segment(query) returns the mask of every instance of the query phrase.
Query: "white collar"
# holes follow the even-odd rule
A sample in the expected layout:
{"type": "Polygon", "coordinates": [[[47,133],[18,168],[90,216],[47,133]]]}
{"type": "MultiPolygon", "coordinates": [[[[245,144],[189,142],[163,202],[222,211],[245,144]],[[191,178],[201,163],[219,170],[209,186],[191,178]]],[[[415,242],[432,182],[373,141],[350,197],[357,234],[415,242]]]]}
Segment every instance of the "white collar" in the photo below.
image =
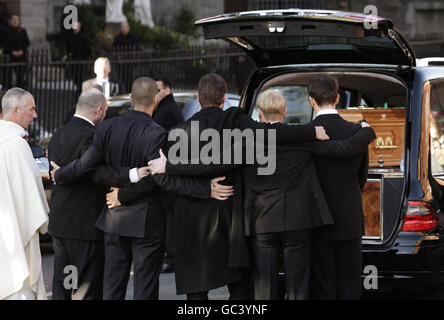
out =
{"type": "Polygon", "coordinates": [[[323,109],[318,112],[314,118],[315,118],[322,115],[337,114],[338,114],[338,111],[335,109],[323,109]]]}
{"type": "Polygon", "coordinates": [[[96,82],[101,85],[101,84],[105,82],[105,83],[108,82],[109,82],[109,77],[106,77],[106,78],[101,81],[103,82],[99,82],[99,80],[100,79],[96,78],[96,82]]]}
{"type": "Polygon", "coordinates": [[[76,117],[84,120],[91,124],[91,125],[95,127],[94,123],[92,121],[85,117],[78,114],[74,114],[74,117],[76,117]]]}

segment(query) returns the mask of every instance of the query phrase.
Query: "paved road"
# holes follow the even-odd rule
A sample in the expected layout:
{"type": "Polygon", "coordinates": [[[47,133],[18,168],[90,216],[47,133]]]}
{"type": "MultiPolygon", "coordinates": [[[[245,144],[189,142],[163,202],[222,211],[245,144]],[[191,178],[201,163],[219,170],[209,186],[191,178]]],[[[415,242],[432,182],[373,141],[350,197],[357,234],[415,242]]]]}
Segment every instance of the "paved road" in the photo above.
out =
{"type": "MultiPolygon", "coordinates": [[[[185,300],[186,296],[184,295],[176,295],[175,280],[174,273],[170,273],[166,274],[161,274],[160,279],[160,287],[159,292],[161,300],[185,300]]],[[[54,258],[52,251],[49,248],[47,244],[42,244],[42,260],[44,279],[46,290],[48,294],[48,299],[51,299],[52,293],[53,260],[54,258]]],[[[209,295],[210,299],[220,300],[224,300],[228,299],[228,292],[226,287],[224,287],[219,289],[211,291],[209,295]]],[[[132,274],[131,274],[127,290],[126,299],[131,300],[133,299],[133,278],[132,274]]]]}
{"type": "MultiPolygon", "coordinates": [[[[370,293],[363,295],[363,299],[374,300],[413,300],[444,299],[444,289],[431,290],[423,291],[415,289],[416,290],[396,290],[388,292],[380,292],[370,293]]],[[[161,274],[160,279],[160,288],[159,292],[161,300],[185,300],[186,296],[184,295],[176,295],[174,272],[166,274],[161,274]]],[[[51,299],[53,267],[53,254],[48,244],[42,244],[42,260],[45,286],[48,294],[48,299],[51,299]]],[[[215,300],[228,300],[228,289],[225,287],[211,291],[208,298],[215,300]]],[[[127,300],[133,300],[133,277],[131,274],[126,295],[127,300]]]]}

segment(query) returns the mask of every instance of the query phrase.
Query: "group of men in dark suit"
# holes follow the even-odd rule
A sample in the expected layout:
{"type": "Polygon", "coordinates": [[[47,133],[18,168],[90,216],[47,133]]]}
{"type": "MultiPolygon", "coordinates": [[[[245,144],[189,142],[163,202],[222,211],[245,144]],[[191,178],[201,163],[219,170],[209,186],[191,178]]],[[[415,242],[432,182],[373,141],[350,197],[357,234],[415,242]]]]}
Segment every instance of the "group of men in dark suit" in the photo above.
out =
{"type": "Polygon", "coordinates": [[[124,299],[132,261],[134,265],[134,299],[158,299],[158,282],[164,254],[165,216],[162,207],[161,187],[166,190],[196,197],[208,198],[217,194],[208,179],[172,178],[165,176],[145,176],[144,167],[148,161],[158,156],[158,151],[166,142],[167,131],[153,121],[152,116],[158,102],[158,84],[151,78],[141,77],[133,83],[131,99],[135,109],[122,116],[104,121],[95,131],[95,126],[102,122],[106,109],[106,99],[100,90],[93,88],[85,90],[80,96],[75,115],[67,125],[56,132],[49,145],[49,156],[53,167],[52,174],[55,185],[51,201],[50,233],[55,237],[54,247],[55,251],[54,298],[79,299],[124,299]],[[78,290],[63,287],[63,268],[67,265],[76,265],[78,273],[78,290]],[[108,198],[106,207],[104,189],[115,186],[108,198]],[[115,203],[111,198],[116,195],[115,203]],[[59,170],[59,164],[64,166],[59,170]]]}
{"type": "MultiPolygon", "coordinates": [[[[203,109],[183,124],[171,124],[172,128],[191,133],[192,121],[198,121],[200,131],[212,129],[221,134],[225,129],[272,130],[276,133],[276,146],[268,151],[276,155],[276,170],[273,175],[259,176],[256,169],[262,166],[257,160],[254,164],[173,164],[163,156],[173,145],[168,139],[167,127],[172,117],[168,116],[163,128],[154,122],[167,112],[170,93],[162,94],[164,85],[171,87],[165,79],[138,78],[133,84],[131,94],[134,110],[121,117],[106,120],[95,130],[106,112],[106,101],[100,90],[88,89],[80,96],[75,117],[52,138],[49,148],[53,179],[55,183],[50,218],[50,231],[55,239],[54,297],[81,299],[124,299],[132,261],[134,265],[134,299],[158,299],[159,279],[165,247],[165,221],[174,234],[176,289],[178,294],[187,294],[187,299],[207,299],[209,290],[228,284],[231,299],[278,299],[278,282],[279,254],[284,256],[287,295],[288,299],[346,299],[357,298],[356,271],[360,266],[360,236],[356,237],[356,223],[361,227],[360,187],[366,172],[366,146],[375,138],[373,129],[347,123],[339,117],[321,115],[332,111],[321,111],[313,123],[299,126],[288,126],[281,123],[285,114],[285,98],[274,92],[263,92],[258,102],[261,123],[254,121],[239,108],[222,109],[227,88],[225,81],[217,74],[208,74],[199,81],[198,98],[203,109]],[[75,265],[79,270],[79,287],[76,292],[62,287],[64,274],[62,268],[65,263],[75,265]],[[350,209],[335,206],[336,197],[353,198],[354,207],[350,209]],[[329,174],[339,168],[345,173],[346,180],[331,181],[329,174]],[[324,274],[317,264],[333,266],[335,271],[324,274]],[[321,126],[314,124],[323,117],[335,117],[321,126]],[[176,193],[174,212],[168,199],[172,192],[176,193]],[[341,250],[351,250],[353,257],[344,257],[341,250]],[[348,270],[349,278],[340,276],[342,268],[348,270]],[[336,185],[335,193],[328,194],[330,185],[336,185]],[[320,171],[324,161],[327,171],[320,171]],[[105,192],[110,186],[113,190],[105,196],[105,192]],[[353,288],[344,289],[351,281],[353,288]],[[327,237],[336,232],[338,237],[327,237]]],[[[337,102],[337,83],[329,77],[322,76],[314,78],[308,87],[315,111],[330,110],[337,102]]],[[[220,149],[221,160],[226,150],[220,149]]]]}
{"type": "MultiPolygon", "coordinates": [[[[336,114],[332,123],[337,122],[350,131],[330,141],[314,142],[315,122],[302,126],[286,126],[280,123],[285,116],[285,100],[278,92],[264,91],[257,101],[261,123],[254,122],[238,108],[222,111],[226,86],[225,81],[217,75],[211,74],[201,78],[197,95],[203,109],[179,127],[190,133],[193,121],[198,121],[200,132],[210,128],[220,133],[225,129],[275,129],[277,133],[276,170],[272,176],[259,176],[256,171],[257,165],[236,165],[214,164],[209,165],[173,163],[162,157],[149,163],[151,174],[161,173],[211,177],[225,175],[228,183],[234,185],[234,198],[221,202],[180,197],[176,204],[177,237],[176,284],[178,293],[187,293],[189,298],[206,299],[208,290],[227,284],[232,298],[248,299],[253,291],[256,299],[279,299],[278,276],[281,255],[283,256],[286,278],[287,299],[358,299],[357,289],[360,285],[360,251],[354,246],[349,257],[336,254],[336,249],[341,247],[342,243],[323,243],[323,237],[316,239],[318,233],[336,231],[336,221],[342,225],[344,216],[337,212],[348,204],[336,207],[324,193],[329,184],[335,185],[341,199],[353,197],[353,205],[361,202],[360,188],[365,177],[367,168],[365,164],[368,144],[375,138],[374,130],[345,122],[336,114]],[[330,181],[326,172],[318,181],[315,163],[318,159],[335,163],[345,163],[336,174],[338,180],[330,181]],[[315,268],[319,264],[337,271],[324,275],[315,268]],[[348,278],[338,276],[343,268],[348,272],[348,278]],[[249,289],[250,278],[254,279],[254,290],[249,289]],[[341,170],[347,180],[342,188],[341,170]],[[245,271],[252,267],[253,275],[245,271]],[[314,255],[311,242],[316,250],[314,255]]],[[[309,91],[316,111],[327,110],[319,113],[318,117],[322,120],[322,113],[332,113],[337,102],[338,90],[337,81],[327,76],[314,77],[309,86],[309,91]]],[[[351,221],[362,222],[362,206],[355,206],[345,214],[354,216],[351,221]]],[[[356,234],[356,226],[354,222],[348,225],[348,234],[356,234]]],[[[338,134],[332,127],[332,135],[338,134]]],[[[228,151],[222,149],[220,156],[228,151]]],[[[349,248],[357,242],[356,237],[349,248]]]]}

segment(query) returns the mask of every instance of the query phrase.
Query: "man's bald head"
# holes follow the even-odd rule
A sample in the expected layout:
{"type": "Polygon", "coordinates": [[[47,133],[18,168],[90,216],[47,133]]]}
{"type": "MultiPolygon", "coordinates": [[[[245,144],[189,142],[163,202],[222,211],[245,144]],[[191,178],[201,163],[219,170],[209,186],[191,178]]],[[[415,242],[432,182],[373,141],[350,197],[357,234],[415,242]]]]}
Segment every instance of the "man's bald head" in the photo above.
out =
{"type": "Polygon", "coordinates": [[[156,98],[158,91],[157,83],[154,79],[147,77],[139,77],[133,82],[131,94],[132,100],[134,105],[134,109],[146,109],[155,106],[157,103],[156,98]]]}
{"type": "Polygon", "coordinates": [[[76,108],[76,114],[78,114],[88,118],[90,120],[97,125],[104,120],[106,114],[107,108],[107,102],[105,97],[102,92],[98,89],[94,88],[90,88],[83,91],[80,96],[76,108]]]}
{"type": "Polygon", "coordinates": [[[90,88],[83,91],[80,96],[76,107],[76,112],[87,113],[94,111],[99,105],[105,105],[107,104],[106,99],[102,92],[99,90],[95,88],[90,88]]]}

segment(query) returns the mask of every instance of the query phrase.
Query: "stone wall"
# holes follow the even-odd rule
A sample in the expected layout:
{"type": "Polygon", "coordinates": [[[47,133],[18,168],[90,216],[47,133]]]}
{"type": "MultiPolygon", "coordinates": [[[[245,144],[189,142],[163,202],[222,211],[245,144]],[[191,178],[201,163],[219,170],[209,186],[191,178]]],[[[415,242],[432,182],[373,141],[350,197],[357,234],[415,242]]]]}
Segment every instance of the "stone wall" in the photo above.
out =
{"type": "Polygon", "coordinates": [[[182,4],[187,4],[191,7],[194,12],[197,19],[213,16],[220,14],[224,12],[224,1],[220,0],[155,0],[151,0],[152,7],[152,11],[153,19],[155,24],[168,25],[172,24],[173,17],[179,10],[182,4]]]}
{"type": "Polygon", "coordinates": [[[47,25],[46,21],[47,7],[48,0],[27,0],[25,1],[21,1],[20,9],[21,21],[21,25],[27,30],[28,36],[31,42],[38,42],[46,39],[46,35],[47,25]]]}

